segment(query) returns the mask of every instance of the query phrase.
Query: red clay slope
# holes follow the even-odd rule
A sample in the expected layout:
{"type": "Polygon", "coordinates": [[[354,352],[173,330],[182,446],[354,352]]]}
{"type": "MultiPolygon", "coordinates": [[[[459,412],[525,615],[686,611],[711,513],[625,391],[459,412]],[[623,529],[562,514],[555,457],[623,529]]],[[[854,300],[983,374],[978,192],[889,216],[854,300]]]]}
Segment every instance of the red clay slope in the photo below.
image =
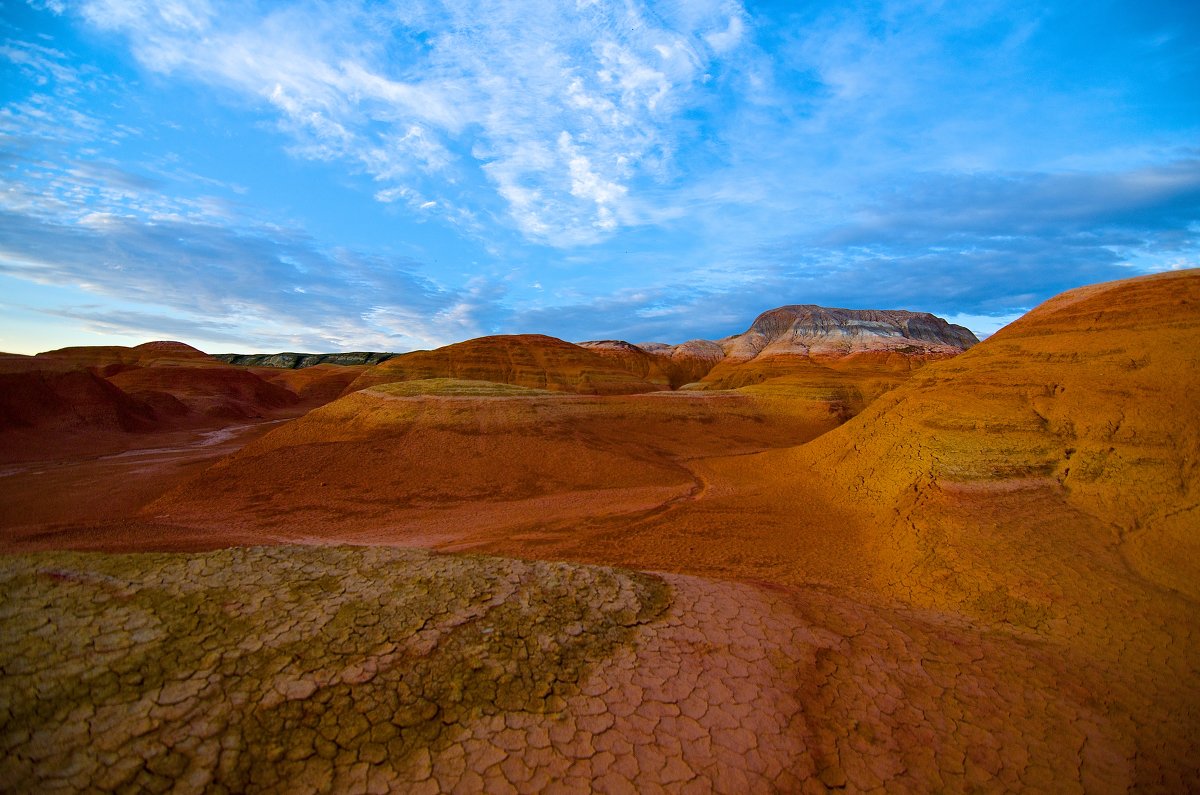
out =
{"type": "Polygon", "coordinates": [[[231,421],[258,418],[298,405],[294,392],[266,381],[245,369],[226,365],[183,343],[153,342],[131,348],[117,347],[66,348],[33,356],[4,356],[0,363],[0,461],[34,460],[59,456],[74,457],[141,446],[146,434],[225,425],[231,421]]]}
{"type": "Polygon", "coordinates": [[[649,373],[647,378],[624,369],[620,363],[593,351],[549,336],[531,334],[482,337],[430,351],[417,351],[392,358],[368,370],[347,388],[347,393],[379,384],[425,379],[445,378],[494,382],[538,389],[596,395],[643,393],[668,389],[667,378],[649,373]]]}
{"type": "Polygon", "coordinates": [[[157,520],[229,528],[258,528],[274,540],[368,540],[429,544],[437,537],[458,546],[486,543],[524,530],[527,544],[581,520],[645,514],[694,493],[700,486],[685,462],[696,456],[748,452],[805,441],[827,429],[828,424],[779,411],[776,404],[741,395],[658,394],[630,396],[580,396],[480,382],[424,380],[383,385],[353,393],[274,431],[152,505],[145,514],[157,520]]]}

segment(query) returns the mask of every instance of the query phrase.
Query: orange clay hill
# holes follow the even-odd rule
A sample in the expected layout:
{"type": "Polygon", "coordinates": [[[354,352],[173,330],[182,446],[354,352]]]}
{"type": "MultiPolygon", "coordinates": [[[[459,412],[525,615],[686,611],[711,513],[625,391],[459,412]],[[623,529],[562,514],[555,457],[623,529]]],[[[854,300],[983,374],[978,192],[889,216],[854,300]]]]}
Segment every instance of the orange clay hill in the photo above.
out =
{"type": "Polygon", "coordinates": [[[385,383],[441,378],[486,381],[538,389],[599,395],[644,393],[669,388],[667,378],[655,368],[646,368],[641,374],[625,369],[622,364],[582,347],[548,336],[532,334],[483,337],[429,351],[418,351],[394,357],[366,371],[346,389],[350,392],[385,383]]]}
{"type": "MultiPolygon", "coordinates": [[[[178,555],[15,554],[0,559],[0,631],[17,640],[0,652],[0,694],[6,707],[0,777],[22,787],[218,790],[680,792],[1184,792],[1200,790],[1200,634],[1194,629],[1200,579],[1197,458],[1200,454],[1200,271],[1187,271],[1083,288],[1055,298],[984,342],[929,315],[787,307],[763,314],[744,335],[677,346],[601,341],[577,346],[543,336],[493,337],[357,366],[344,396],[255,438],[216,462],[158,479],[100,518],[48,509],[4,522],[5,549],[216,550],[178,555]],[[504,556],[427,555],[412,546],[504,556]]],[[[252,370],[298,394],[304,377],[330,380],[312,394],[329,395],[337,382],[289,366],[252,370]]],[[[111,376],[90,362],[80,393],[97,402],[111,376]]],[[[0,475],[0,488],[34,491],[53,473],[0,475]]]]}
{"type": "Polygon", "coordinates": [[[753,453],[766,448],[803,443],[827,429],[831,422],[802,413],[788,414],[776,402],[736,393],[657,393],[621,396],[578,395],[481,381],[424,379],[381,384],[354,392],[264,436],[146,508],[142,514],[159,522],[210,527],[218,515],[222,527],[250,530],[277,541],[338,541],[449,545],[458,549],[504,537],[532,554],[539,543],[555,544],[561,527],[576,539],[576,524],[594,519],[636,518],[663,511],[677,501],[693,499],[704,487],[688,463],[696,457],[753,453]]]}
{"type": "Polygon", "coordinates": [[[676,345],[605,340],[583,342],[577,345],[541,335],[489,336],[442,348],[394,356],[367,370],[346,389],[346,394],[381,383],[437,378],[479,380],[543,389],[598,395],[630,394],[684,388],[691,390],[742,389],[762,397],[783,396],[793,403],[805,401],[805,410],[816,416],[829,413],[835,423],[854,415],[875,397],[909,377],[924,364],[958,354],[978,341],[969,330],[922,312],[833,309],[806,305],[783,307],[761,314],[746,332],[717,341],[695,340],[676,345]]]}

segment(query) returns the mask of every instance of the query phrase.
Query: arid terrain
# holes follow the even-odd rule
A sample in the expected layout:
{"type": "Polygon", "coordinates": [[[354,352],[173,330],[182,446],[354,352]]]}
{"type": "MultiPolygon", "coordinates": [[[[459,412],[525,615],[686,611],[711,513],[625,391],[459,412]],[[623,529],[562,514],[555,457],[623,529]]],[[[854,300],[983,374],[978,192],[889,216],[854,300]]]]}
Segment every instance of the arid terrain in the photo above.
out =
{"type": "Polygon", "coordinates": [[[488,337],[417,353],[208,355],[181,343],[154,342],[132,348],[72,348],[0,361],[0,791],[303,792],[1196,792],[1200,783],[1200,272],[1193,269],[1080,288],[1054,298],[980,343],[969,331],[924,313],[785,306],[761,314],[742,335],[674,344],[603,340],[573,344],[537,334],[488,337]]]}

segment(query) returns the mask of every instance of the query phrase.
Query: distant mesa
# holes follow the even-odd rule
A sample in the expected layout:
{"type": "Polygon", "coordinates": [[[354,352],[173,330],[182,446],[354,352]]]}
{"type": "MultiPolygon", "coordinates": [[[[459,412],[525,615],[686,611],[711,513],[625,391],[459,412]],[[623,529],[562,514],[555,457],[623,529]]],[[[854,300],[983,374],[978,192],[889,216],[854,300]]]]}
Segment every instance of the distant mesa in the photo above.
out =
{"type": "Polygon", "coordinates": [[[967,328],[953,325],[931,314],[894,310],[862,310],[832,309],[811,305],[791,305],[762,313],[745,332],[716,341],[696,340],[673,346],[659,343],[642,344],[640,348],[670,363],[664,366],[672,376],[672,387],[695,390],[736,389],[806,401],[843,420],[856,414],[878,396],[901,383],[927,363],[957,355],[979,341],[967,328]]]}
{"type": "Polygon", "coordinates": [[[789,305],[761,313],[746,332],[720,341],[728,359],[747,360],[764,354],[845,355],[867,351],[892,351],[927,354],[931,353],[956,354],[980,342],[968,328],[951,324],[931,314],[897,310],[850,310],[807,305],[789,305]]]}

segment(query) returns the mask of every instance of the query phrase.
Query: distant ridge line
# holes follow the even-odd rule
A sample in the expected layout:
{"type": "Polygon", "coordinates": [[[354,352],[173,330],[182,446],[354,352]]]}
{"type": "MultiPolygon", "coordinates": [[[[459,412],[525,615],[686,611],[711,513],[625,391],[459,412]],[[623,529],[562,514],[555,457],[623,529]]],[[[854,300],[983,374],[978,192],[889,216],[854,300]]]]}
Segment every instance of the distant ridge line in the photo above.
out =
{"type": "MultiPolygon", "coordinates": [[[[722,359],[742,361],[753,359],[761,353],[841,354],[870,349],[933,353],[961,352],[978,343],[976,336],[968,329],[929,313],[904,310],[852,310],[808,304],[792,304],[765,311],[758,316],[746,331],[716,341],[696,339],[676,345],[654,342],[637,344],[613,339],[569,343],[593,350],[666,359],[689,358],[707,362],[705,372],[722,359]],[[917,348],[905,347],[907,342],[916,343],[917,348]]],[[[272,354],[213,354],[213,358],[231,365],[299,369],[322,364],[349,365],[375,365],[404,354],[388,352],[307,353],[283,352],[272,354]]],[[[499,337],[519,337],[523,335],[493,335],[499,337]]]]}
{"type": "Polygon", "coordinates": [[[314,354],[310,353],[283,352],[271,354],[244,354],[232,353],[212,354],[213,358],[231,365],[240,366],[274,367],[284,369],[300,369],[322,364],[330,364],[347,366],[360,365],[375,365],[401,354],[390,352],[355,352],[314,354]]]}

